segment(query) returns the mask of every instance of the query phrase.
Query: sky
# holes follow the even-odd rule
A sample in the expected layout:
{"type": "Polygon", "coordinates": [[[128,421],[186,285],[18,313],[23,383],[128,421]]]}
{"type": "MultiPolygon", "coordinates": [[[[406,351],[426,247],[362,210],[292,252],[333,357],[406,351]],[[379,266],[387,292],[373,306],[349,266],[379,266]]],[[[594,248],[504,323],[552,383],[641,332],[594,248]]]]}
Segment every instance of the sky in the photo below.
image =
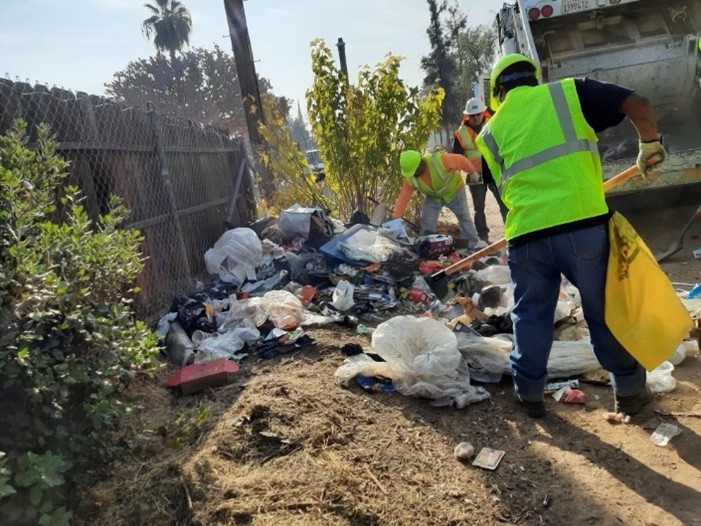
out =
{"type": "MultiPolygon", "coordinates": [[[[390,52],[405,57],[401,70],[402,77],[409,85],[420,86],[423,77],[419,60],[430,51],[426,31],[429,21],[427,0],[247,0],[244,4],[257,73],[271,81],[275,94],[297,100],[304,106],[304,94],[312,83],[310,43],[314,38],[323,38],[338,58],[336,43],[340,36],[345,41],[349,75],[354,80],[361,65],[376,65],[390,52]]],[[[0,0],[0,75],[59,87],[96,94],[104,94],[104,84],[131,61],[156,54],[153,45],[141,35],[141,22],[150,15],[143,5],[147,0],[0,0]]],[[[193,46],[211,48],[216,43],[229,52],[231,48],[223,0],[181,0],[191,13],[193,26],[190,42],[193,46]]],[[[468,25],[490,24],[504,0],[458,0],[460,7],[468,16],[468,25]]]]}

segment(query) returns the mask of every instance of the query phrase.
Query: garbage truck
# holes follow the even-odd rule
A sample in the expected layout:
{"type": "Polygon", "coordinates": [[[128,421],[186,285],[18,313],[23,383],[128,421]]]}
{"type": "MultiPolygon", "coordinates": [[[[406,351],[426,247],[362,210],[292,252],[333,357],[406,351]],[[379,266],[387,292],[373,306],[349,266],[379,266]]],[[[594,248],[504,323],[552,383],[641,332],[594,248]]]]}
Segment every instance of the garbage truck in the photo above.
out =
{"type": "MultiPolygon", "coordinates": [[[[659,119],[659,128],[670,156],[657,174],[645,179],[635,178],[611,191],[613,195],[639,194],[639,190],[661,190],[652,198],[667,204],[674,202],[701,203],[701,0],[518,0],[504,5],[495,16],[500,55],[517,52],[530,56],[541,66],[542,81],[546,82],[568,77],[587,77],[619,84],[630,88],[649,99],[659,119]]],[[[637,137],[629,122],[602,133],[599,144],[606,178],[611,177],[632,164],[637,153],[637,137]]],[[[482,92],[486,93],[489,79],[483,79],[482,92]]]]}

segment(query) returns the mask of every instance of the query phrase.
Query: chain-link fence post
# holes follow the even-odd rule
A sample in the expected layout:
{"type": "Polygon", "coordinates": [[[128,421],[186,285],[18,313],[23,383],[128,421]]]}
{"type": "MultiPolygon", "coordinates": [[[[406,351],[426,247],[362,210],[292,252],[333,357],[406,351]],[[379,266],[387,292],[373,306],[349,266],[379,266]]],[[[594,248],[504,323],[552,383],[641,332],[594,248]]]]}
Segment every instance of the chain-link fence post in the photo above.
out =
{"type": "Polygon", "coordinates": [[[178,213],[178,209],[168,168],[168,164],[162,142],[158,117],[153,105],[154,104],[148,103],[147,108],[154,138],[156,154],[160,169],[160,173],[163,185],[167,195],[169,214],[171,215],[176,231],[178,239],[179,251],[183,262],[185,273],[187,277],[188,286],[192,285],[192,276],[186,247],[178,213]]]}

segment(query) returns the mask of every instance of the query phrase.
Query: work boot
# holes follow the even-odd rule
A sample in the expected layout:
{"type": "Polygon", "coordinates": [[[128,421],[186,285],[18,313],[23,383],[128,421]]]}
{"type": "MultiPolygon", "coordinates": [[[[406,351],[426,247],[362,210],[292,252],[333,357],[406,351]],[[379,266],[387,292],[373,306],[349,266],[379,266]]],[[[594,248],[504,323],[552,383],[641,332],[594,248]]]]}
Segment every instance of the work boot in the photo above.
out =
{"type": "Polygon", "coordinates": [[[535,402],[524,400],[514,391],[514,397],[516,401],[525,411],[528,416],[535,419],[544,417],[546,412],[545,405],[543,401],[535,402]]]}
{"type": "Polygon", "coordinates": [[[623,396],[615,395],[615,413],[623,413],[631,416],[639,413],[643,406],[647,404],[653,400],[653,395],[649,387],[646,385],[639,393],[629,396],[623,396]]]}

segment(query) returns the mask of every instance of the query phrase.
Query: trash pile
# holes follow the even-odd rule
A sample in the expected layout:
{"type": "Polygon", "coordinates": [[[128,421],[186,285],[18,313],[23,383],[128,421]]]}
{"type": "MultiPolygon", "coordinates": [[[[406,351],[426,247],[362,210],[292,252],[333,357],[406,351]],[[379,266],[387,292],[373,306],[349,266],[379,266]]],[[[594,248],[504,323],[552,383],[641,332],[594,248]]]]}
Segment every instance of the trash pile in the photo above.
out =
{"type": "MultiPolygon", "coordinates": [[[[181,369],[168,383],[186,393],[225,383],[228,374],[239,370],[226,363],[240,363],[247,358],[269,359],[315,344],[308,327],[331,323],[353,328],[360,334],[371,334],[371,349],[367,351],[357,344],[344,345],[341,350],[347,356],[335,375],[345,385],[352,379],[371,392],[397,392],[432,399],[434,405],[463,407],[489,398],[489,392],[474,383],[494,383],[511,374],[509,355],[514,335],[510,315],[513,304],[513,288],[504,253],[499,252],[473,262],[472,267],[449,278],[455,297],[444,303],[438,299],[424,279],[469,255],[459,241],[445,235],[411,236],[401,218],[374,225],[361,213],[348,225],[327,216],[323,209],[295,206],[284,211],[276,221],[267,217],[245,227],[226,231],[203,258],[212,280],[189,294],[174,298],[170,311],[160,320],[158,332],[164,339],[167,359],[181,369]]],[[[577,289],[564,280],[553,323],[555,340],[548,365],[550,382],[567,380],[547,386],[557,400],[566,403],[582,403],[587,399],[575,378],[584,375],[587,381],[608,382],[593,352],[577,289]]],[[[674,389],[673,364],[667,361],[649,375],[648,382],[656,393],[674,389]]],[[[671,360],[677,363],[688,356],[698,356],[698,340],[684,341],[671,360]]]]}
{"type": "Polygon", "coordinates": [[[169,312],[160,320],[157,333],[164,339],[166,356],[170,362],[182,368],[222,359],[239,363],[248,357],[271,358],[314,344],[314,340],[306,331],[307,326],[334,323],[356,328],[360,334],[369,334],[374,326],[398,313],[420,313],[443,308],[420,275],[422,268],[443,268],[464,256],[450,236],[436,235],[411,238],[401,218],[374,226],[361,213],[354,217],[355,223],[346,225],[327,216],[323,209],[294,206],[283,212],[277,220],[265,218],[245,227],[227,230],[204,255],[205,266],[212,279],[186,295],[174,298],[169,312]]]}

